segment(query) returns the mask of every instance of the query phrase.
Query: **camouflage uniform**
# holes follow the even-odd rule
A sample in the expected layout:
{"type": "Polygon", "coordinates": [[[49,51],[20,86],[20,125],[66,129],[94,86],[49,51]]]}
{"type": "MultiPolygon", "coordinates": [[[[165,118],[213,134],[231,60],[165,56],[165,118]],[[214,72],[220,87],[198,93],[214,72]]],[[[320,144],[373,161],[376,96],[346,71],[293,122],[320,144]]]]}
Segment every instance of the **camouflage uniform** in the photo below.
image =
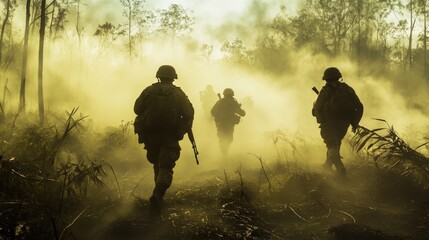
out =
{"type": "Polygon", "coordinates": [[[363,112],[363,106],[355,92],[352,88],[345,83],[339,82],[337,78],[336,80],[327,80],[326,84],[320,92],[312,110],[313,116],[315,116],[319,124],[321,136],[327,148],[327,155],[324,167],[330,169],[335,165],[337,172],[341,175],[345,175],[346,170],[342,161],[341,162],[340,150],[341,142],[347,132],[349,125],[352,125],[354,131],[361,120],[363,112]],[[326,110],[326,106],[330,98],[333,91],[340,86],[341,84],[342,88],[352,93],[354,99],[355,113],[349,119],[339,118],[328,114],[326,110]]]}
{"type": "Polygon", "coordinates": [[[241,107],[241,106],[232,95],[225,95],[224,98],[219,99],[215,104],[211,110],[211,114],[214,118],[217,129],[217,134],[219,139],[219,143],[222,153],[226,155],[233,140],[234,126],[240,122],[240,116],[245,116],[245,111],[241,107]]]}
{"type": "Polygon", "coordinates": [[[161,81],[146,88],[137,99],[134,106],[134,112],[138,115],[144,113],[151,99],[151,94],[156,91],[168,91],[173,97],[175,106],[178,110],[179,114],[182,119],[181,129],[169,130],[165,130],[159,129],[148,132],[143,142],[147,151],[147,158],[149,162],[153,164],[155,185],[153,193],[156,197],[161,199],[164,195],[166,191],[170,186],[172,182],[173,172],[176,162],[179,158],[181,149],[179,145],[179,140],[183,139],[183,135],[191,128],[194,116],[194,109],[188,98],[180,88],[175,86],[169,81],[161,81]]]}

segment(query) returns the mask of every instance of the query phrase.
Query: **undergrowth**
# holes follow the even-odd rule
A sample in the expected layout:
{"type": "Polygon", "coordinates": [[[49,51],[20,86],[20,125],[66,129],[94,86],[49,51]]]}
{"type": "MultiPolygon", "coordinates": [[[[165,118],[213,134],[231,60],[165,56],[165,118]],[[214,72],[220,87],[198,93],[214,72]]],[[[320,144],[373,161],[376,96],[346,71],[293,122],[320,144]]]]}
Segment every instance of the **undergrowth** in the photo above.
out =
{"type": "Polygon", "coordinates": [[[375,119],[385,123],[387,127],[373,129],[371,130],[361,126],[357,129],[356,134],[353,138],[355,150],[358,151],[365,150],[368,155],[374,160],[375,165],[379,168],[387,169],[396,173],[400,176],[408,177],[425,188],[429,188],[429,158],[418,151],[422,147],[427,146],[429,142],[426,142],[416,147],[411,147],[399,136],[394,127],[389,125],[384,119],[375,119]]]}
{"type": "Polygon", "coordinates": [[[112,178],[116,179],[116,187],[111,190],[120,193],[116,196],[121,198],[120,187],[113,168],[100,152],[107,154],[114,149],[123,145],[128,125],[122,126],[109,132],[101,134],[91,131],[84,126],[87,116],[77,115],[78,108],[74,108],[63,117],[55,116],[48,116],[44,124],[39,123],[36,115],[31,113],[22,113],[10,116],[5,116],[0,126],[0,227],[0,237],[9,239],[26,238],[36,236],[41,239],[60,239],[70,236],[70,232],[64,234],[75,220],[76,215],[85,208],[85,203],[90,198],[97,197],[96,193],[104,190],[103,196],[98,196],[104,199],[113,191],[104,191],[107,182],[112,178]],[[44,219],[38,222],[34,219],[44,219]]]}

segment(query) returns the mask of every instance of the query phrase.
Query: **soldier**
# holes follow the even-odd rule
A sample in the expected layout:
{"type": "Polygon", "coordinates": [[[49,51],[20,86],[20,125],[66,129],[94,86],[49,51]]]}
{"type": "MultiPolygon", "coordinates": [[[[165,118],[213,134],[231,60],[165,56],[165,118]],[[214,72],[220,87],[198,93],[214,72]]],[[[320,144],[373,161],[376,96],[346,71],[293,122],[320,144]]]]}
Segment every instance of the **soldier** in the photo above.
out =
{"type": "Polygon", "coordinates": [[[220,98],[215,104],[211,110],[211,115],[214,117],[218,135],[220,148],[225,157],[233,140],[234,126],[240,122],[241,117],[244,117],[246,113],[241,107],[241,106],[234,97],[234,91],[230,88],[226,88],[223,92],[224,98],[220,98]]]}
{"type": "Polygon", "coordinates": [[[205,90],[200,92],[200,99],[201,101],[205,119],[211,121],[212,119],[210,112],[211,109],[213,105],[217,100],[218,98],[214,90],[213,89],[212,85],[207,85],[205,89],[205,90]]]}
{"type": "Polygon", "coordinates": [[[341,142],[347,131],[350,124],[352,127],[352,131],[355,132],[362,117],[363,113],[363,106],[355,92],[350,86],[343,82],[338,80],[343,77],[338,69],[334,67],[330,67],[325,70],[322,79],[326,81],[326,85],[321,90],[316,101],[313,106],[312,113],[315,117],[321,128],[320,134],[327,148],[327,157],[324,166],[327,169],[332,169],[332,165],[335,165],[337,172],[340,176],[346,176],[346,170],[341,160],[340,151],[341,142]]]}
{"type": "Polygon", "coordinates": [[[164,65],[159,67],[156,73],[157,82],[145,88],[135,102],[134,111],[137,116],[135,122],[135,131],[139,137],[139,143],[143,143],[147,152],[147,159],[153,165],[155,186],[152,196],[150,198],[150,205],[151,215],[160,216],[161,205],[163,196],[172,183],[173,169],[180,155],[180,150],[179,141],[183,139],[184,135],[191,129],[194,116],[194,110],[192,105],[185,93],[178,87],[173,84],[174,79],[178,79],[175,69],[169,65],[164,65]]]}

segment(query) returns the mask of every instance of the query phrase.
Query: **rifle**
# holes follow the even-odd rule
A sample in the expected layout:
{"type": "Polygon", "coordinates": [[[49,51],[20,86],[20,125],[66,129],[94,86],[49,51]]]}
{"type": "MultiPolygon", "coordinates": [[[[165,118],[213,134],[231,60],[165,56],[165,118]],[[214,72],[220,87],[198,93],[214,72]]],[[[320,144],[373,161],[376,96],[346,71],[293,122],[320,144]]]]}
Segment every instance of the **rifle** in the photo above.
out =
{"type": "Polygon", "coordinates": [[[219,93],[217,93],[218,98],[221,99],[221,94],[219,93]]]}
{"type": "Polygon", "coordinates": [[[319,90],[315,87],[313,87],[312,89],[318,96],[319,94],[319,90]]]}
{"type": "MultiPolygon", "coordinates": [[[[318,96],[320,92],[319,91],[314,85],[312,88],[312,89],[318,96]]],[[[315,116],[314,105],[314,104],[313,102],[312,115],[315,116]]]]}
{"type": "Polygon", "coordinates": [[[197,149],[197,147],[195,141],[194,135],[192,129],[190,129],[187,134],[190,141],[191,142],[194,153],[194,154],[196,161],[197,165],[199,165],[198,155],[199,153],[197,149]]]}

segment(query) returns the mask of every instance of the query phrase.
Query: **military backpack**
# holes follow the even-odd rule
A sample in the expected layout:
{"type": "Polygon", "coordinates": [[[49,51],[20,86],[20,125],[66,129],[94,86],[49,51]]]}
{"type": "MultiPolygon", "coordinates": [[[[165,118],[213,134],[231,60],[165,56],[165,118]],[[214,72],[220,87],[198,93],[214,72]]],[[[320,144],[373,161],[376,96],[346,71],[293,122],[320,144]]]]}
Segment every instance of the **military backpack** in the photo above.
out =
{"type": "Polygon", "coordinates": [[[340,82],[339,84],[331,89],[330,95],[328,100],[325,106],[325,113],[329,116],[333,117],[337,119],[348,120],[352,120],[356,113],[356,97],[353,89],[344,83],[340,82]]]}
{"type": "Polygon", "coordinates": [[[180,116],[177,102],[175,99],[175,86],[168,86],[170,85],[162,86],[159,85],[155,86],[153,85],[148,94],[147,101],[147,106],[144,112],[136,117],[134,124],[134,131],[138,134],[140,143],[144,142],[149,133],[171,133],[176,134],[180,124],[180,116]]]}

